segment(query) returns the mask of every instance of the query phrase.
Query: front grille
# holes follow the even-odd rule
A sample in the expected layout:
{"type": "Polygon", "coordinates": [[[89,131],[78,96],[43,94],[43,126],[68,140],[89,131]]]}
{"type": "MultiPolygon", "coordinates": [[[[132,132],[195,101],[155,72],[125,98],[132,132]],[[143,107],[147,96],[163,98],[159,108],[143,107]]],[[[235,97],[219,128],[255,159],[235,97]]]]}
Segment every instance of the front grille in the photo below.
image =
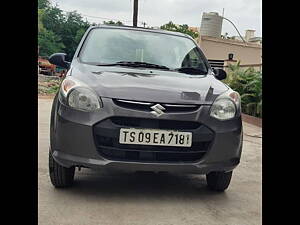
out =
{"type": "Polygon", "coordinates": [[[115,125],[124,127],[143,128],[151,128],[175,130],[184,130],[197,129],[200,125],[199,123],[195,122],[183,121],[163,120],[152,119],[136,118],[126,117],[128,118],[122,117],[112,117],[111,120],[115,125]]]}
{"type": "Polygon", "coordinates": [[[202,158],[205,153],[206,152],[175,152],[171,151],[167,152],[159,151],[161,152],[155,151],[149,151],[149,152],[137,150],[124,150],[109,148],[102,148],[101,151],[101,155],[108,159],[114,160],[125,161],[123,160],[129,161],[150,162],[193,162],[198,160],[202,158]]]}
{"type": "MultiPolygon", "coordinates": [[[[129,109],[143,111],[149,112],[152,111],[151,106],[153,106],[158,103],[156,103],[151,102],[133,101],[129,100],[113,99],[114,103],[119,106],[124,108],[129,109]]],[[[171,113],[188,112],[192,112],[198,110],[200,106],[199,105],[181,104],[175,104],[159,103],[159,104],[165,108],[164,112],[167,113],[171,113]]]]}
{"type": "Polygon", "coordinates": [[[194,122],[152,119],[121,117],[112,117],[99,123],[94,126],[94,138],[98,153],[103,157],[112,160],[147,162],[192,162],[199,161],[205,154],[208,150],[213,140],[214,136],[213,132],[208,128],[200,123],[194,122]],[[188,131],[193,132],[193,141],[191,147],[156,146],[123,144],[119,144],[119,133],[121,127],[126,128],[126,127],[139,128],[146,128],[169,129],[181,131],[188,131]]]}

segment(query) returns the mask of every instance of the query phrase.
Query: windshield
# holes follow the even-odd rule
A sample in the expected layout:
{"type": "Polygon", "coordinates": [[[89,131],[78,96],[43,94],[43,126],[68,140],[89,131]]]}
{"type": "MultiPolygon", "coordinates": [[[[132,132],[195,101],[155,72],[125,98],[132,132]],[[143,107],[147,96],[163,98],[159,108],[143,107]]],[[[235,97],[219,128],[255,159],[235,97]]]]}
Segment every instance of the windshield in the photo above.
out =
{"type": "Polygon", "coordinates": [[[80,54],[80,60],[85,63],[96,64],[111,64],[119,62],[141,62],[154,64],[167,67],[171,69],[186,68],[195,68],[207,73],[207,68],[202,55],[193,41],[188,38],[172,35],[152,32],[121,29],[112,29],[107,28],[103,29],[92,29],[84,46],[80,54]]]}

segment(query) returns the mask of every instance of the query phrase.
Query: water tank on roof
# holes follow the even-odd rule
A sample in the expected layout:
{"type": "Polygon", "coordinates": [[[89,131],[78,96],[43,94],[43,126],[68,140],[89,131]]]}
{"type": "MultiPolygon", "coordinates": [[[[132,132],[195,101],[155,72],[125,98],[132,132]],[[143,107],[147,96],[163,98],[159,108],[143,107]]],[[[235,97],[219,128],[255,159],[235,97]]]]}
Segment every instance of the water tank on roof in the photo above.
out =
{"type": "Polygon", "coordinates": [[[217,12],[213,12],[207,13],[204,12],[202,16],[202,18],[200,30],[200,35],[207,36],[215,37],[220,38],[221,36],[222,26],[222,22],[223,20],[221,16],[219,16],[217,12]]]}

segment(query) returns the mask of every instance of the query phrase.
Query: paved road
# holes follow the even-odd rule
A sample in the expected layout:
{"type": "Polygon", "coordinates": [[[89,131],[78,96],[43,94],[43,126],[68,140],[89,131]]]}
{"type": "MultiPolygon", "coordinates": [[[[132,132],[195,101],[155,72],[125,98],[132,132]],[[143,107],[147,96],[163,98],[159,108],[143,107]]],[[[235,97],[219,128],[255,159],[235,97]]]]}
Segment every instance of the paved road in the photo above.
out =
{"type": "Polygon", "coordinates": [[[176,225],[254,225],[261,225],[261,186],[262,156],[261,139],[254,136],[261,136],[261,128],[244,123],[244,147],[240,165],[235,169],[229,189],[224,193],[216,193],[206,190],[205,176],[189,175],[163,175],[148,174],[144,175],[138,174],[111,174],[91,171],[83,168],[80,172],[76,171],[74,187],[67,189],[56,189],[51,185],[48,175],[48,161],[49,127],[50,110],[52,103],[52,99],[39,99],[38,110],[39,114],[38,167],[38,217],[40,225],[84,225],[176,225]]]}

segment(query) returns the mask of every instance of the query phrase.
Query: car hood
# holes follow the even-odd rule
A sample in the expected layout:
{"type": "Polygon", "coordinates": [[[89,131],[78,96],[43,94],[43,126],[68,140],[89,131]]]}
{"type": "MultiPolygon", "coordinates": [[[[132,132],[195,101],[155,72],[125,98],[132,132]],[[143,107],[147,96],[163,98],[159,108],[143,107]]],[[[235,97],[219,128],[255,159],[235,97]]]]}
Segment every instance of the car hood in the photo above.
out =
{"type": "Polygon", "coordinates": [[[216,97],[228,89],[228,87],[218,80],[212,75],[192,75],[176,72],[153,69],[118,67],[107,67],[97,66],[79,63],[72,63],[70,75],[82,81],[95,90],[99,96],[109,98],[115,98],[120,99],[164,103],[199,104],[212,104],[216,97]]]}

